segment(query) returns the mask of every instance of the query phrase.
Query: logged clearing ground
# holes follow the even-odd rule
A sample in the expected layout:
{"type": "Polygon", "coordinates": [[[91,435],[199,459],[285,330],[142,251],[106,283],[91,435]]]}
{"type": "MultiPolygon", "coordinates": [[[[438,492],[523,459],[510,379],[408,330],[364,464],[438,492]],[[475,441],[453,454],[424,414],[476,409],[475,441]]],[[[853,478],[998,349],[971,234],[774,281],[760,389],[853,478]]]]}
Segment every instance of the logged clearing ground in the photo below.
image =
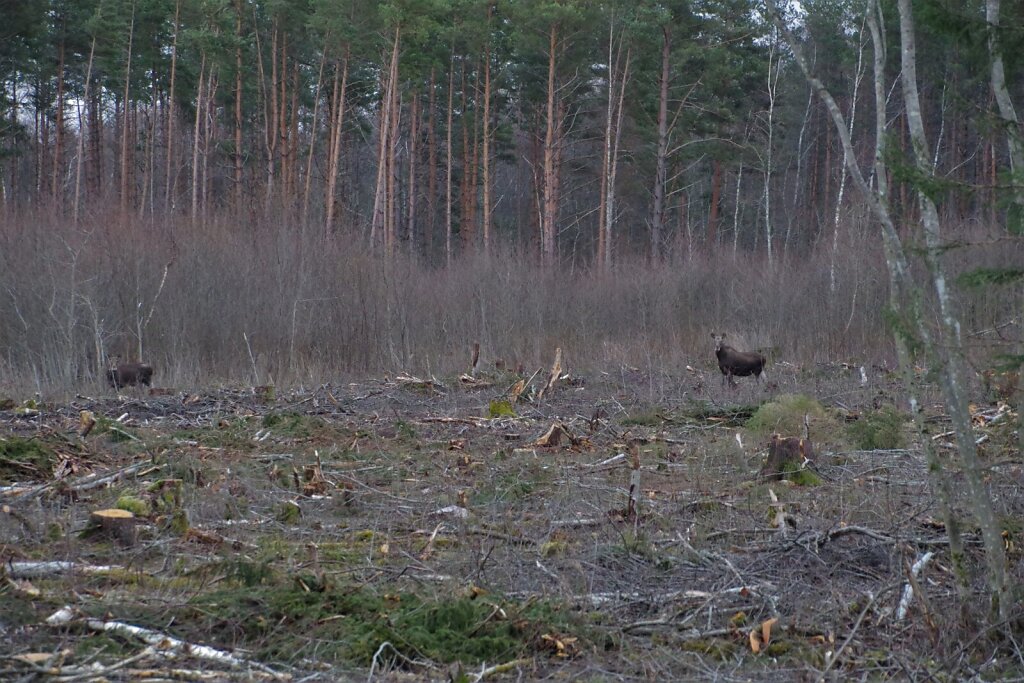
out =
{"type": "MultiPolygon", "coordinates": [[[[905,413],[897,380],[879,369],[842,366],[768,366],[768,381],[723,388],[717,369],[708,364],[669,375],[627,369],[561,378],[542,394],[548,371],[530,377],[497,371],[437,379],[404,376],[285,392],[268,387],[146,393],[133,390],[44,404],[11,395],[0,407],[0,677],[4,680],[646,680],[991,679],[1024,675],[1020,651],[986,628],[983,580],[958,596],[922,450],[905,413]],[[817,460],[787,482],[759,478],[771,435],[801,436],[806,421],[817,460]],[[632,510],[629,487],[639,485],[632,510]]],[[[978,392],[974,416],[992,495],[1003,524],[1015,582],[1024,580],[1020,546],[1024,473],[1015,433],[1015,412],[978,392]]],[[[922,375],[930,436],[954,466],[946,415],[922,375]]],[[[964,514],[971,565],[981,563],[978,534],[964,514]]]]}

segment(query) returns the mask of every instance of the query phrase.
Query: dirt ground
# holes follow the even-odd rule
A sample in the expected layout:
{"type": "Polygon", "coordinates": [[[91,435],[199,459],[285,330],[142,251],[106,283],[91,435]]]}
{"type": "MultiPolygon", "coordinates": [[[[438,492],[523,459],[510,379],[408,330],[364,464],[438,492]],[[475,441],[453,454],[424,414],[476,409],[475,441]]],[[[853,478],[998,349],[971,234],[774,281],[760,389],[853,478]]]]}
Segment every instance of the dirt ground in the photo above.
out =
{"type": "MultiPolygon", "coordinates": [[[[711,366],[653,374],[626,367],[583,376],[568,374],[540,396],[548,371],[520,377],[500,370],[439,379],[402,376],[283,392],[267,387],[154,392],[132,389],[44,404],[13,396],[0,406],[0,677],[4,680],[724,680],[986,680],[1024,677],[1024,657],[1003,630],[988,629],[979,535],[964,513],[973,585],[958,589],[921,447],[909,422],[896,421],[895,447],[864,449],[851,426],[900,411],[897,379],[880,369],[835,365],[800,368],[779,363],[759,385],[748,378],[728,389],[711,366]],[[772,430],[803,431],[782,421],[751,427],[759,406],[798,394],[825,407],[806,421],[817,458],[802,485],[759,478],[772,430]],[[92,513],[113,508],[132,512],[120,518],[92,513]],[[531,379],[513,403],[517,380],[531,379]]],[[[976,423],[991,492],[1004,527],[1014,581],[1024,578],[1020,548],[1024,471],[1012,428],[1014,414],[978,395],[976,423]]],[[[951,458],[950,428],[933,389],[922,384],[932,442],[951,458]]]]}

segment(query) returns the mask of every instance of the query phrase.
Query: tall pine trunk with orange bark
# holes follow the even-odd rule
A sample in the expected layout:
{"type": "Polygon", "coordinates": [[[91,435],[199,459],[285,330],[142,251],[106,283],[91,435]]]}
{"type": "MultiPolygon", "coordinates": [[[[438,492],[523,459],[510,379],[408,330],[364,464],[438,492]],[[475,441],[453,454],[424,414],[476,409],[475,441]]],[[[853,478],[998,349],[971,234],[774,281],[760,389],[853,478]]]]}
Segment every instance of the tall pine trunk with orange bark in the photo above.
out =
{"type": "Polygon", "coordinates": [[[348,52],[347,48],[341,64],[335,64],[334,89],[332,100],[332,109],[327,186],[325,200],[325,226],[328,231],[332,230],[335,218],[337,182],[339,171],[345,107],[349,68],[348,52]]]}
{"type": "Polygon", "coordinates": [[[546,98],[546,124],[543,151],[543,167],[541,179],[541,210],[540,214],[541,260],[544,265],[551,266],[557,262],[556,224],[558,216],[559,196],[558,197],[559,152],[562,132],[560,114],[562,108],[556,80],[557,53],[559,42],[559,26],[553,23],[549,28],[548,71],[546,98]]]}

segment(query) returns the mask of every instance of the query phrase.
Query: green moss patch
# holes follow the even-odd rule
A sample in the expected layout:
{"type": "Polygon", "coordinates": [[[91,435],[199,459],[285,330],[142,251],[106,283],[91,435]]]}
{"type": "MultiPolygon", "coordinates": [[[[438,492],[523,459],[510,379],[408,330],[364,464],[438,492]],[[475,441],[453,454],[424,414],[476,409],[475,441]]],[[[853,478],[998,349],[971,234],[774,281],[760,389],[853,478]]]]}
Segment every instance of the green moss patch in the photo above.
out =
{"type": "Polygon", "coordinates": [[[776,432],[788,437],[803,433],[805,417],[812,422],[812,433],[834,434],[838,429],[838,420],[823,406],[813,398],[803,395],[788,395],[783,395],[761,405],[744,426],[750,431],[765,436],[776,432]]]}
{"type": "Polygon", "coordinates": [[[55,451],[48,445],[38,438],[11,436],[0,439],[0,483],[8,484],[17,481],[22,481],[30,479],[46,479],[50,477],[57,459],[55,451]]]}
{"type": "Polygon", "coordinates": [[[758,409],[758,405],[731,405],[727,406],[715,404],[709,401],[691,401],[683,411],[683,416],[690,420],[700,423],[710,423],[718,425],[734,427],[741,426],[754,415],[758,409]]]}
{"type": "MultiPolygon", "coordinates": [[[[291,661],[314,654],[318,660],[368,666],[382,642],[389,642],[404,658],[472,664],[501,661],[524,656],[533,651],[543,633],[574,631],[567,609],[538,600],[524,604],[464,596],[427,597],[411,593],[387,593],[360,586],[332,586],[312,576],[295,576],[290,584],[273,583],[258,567],[239,567],[240,571],[231,576],[245,585],[202,595],[187,606],[175,611],[179,636],[200,633],[217,641],[251,649],[268,660],[291,661]]],[[[133,615],[145,623],[146,615],[133,615]]]]}
{"type": "Polygon", "coordinates": [[[905,448],[907,441],[904,429],[909,417],[891,406],[887,406],[879,410],[868,413],[847,426],[847,434],[852,444],[857,448],[863,450],[894,449],[905,448]]]}
{"type": "Polygon", "coordinates": [[[492,400],[489,405],[488,412],[488,416],[492,419],[504,417],[515,417],[516,414],[511,402],[503,399],[501,400],[492,400]]]}
{"type": "Polygon", "coordinates": [[[639,426],[656,427],[660,426],[667,422],[671,422],[671,418],[662,408],[652,408],[649,409],[637,411],[622,419],[621,423],[625,426],[635,425],[639,426]]]}

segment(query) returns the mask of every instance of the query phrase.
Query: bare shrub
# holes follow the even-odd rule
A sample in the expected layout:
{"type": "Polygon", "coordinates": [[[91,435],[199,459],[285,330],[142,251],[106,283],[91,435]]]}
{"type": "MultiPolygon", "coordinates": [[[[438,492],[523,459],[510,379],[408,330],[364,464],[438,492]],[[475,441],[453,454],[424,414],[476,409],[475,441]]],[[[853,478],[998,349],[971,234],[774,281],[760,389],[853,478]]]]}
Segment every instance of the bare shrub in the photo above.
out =
{"type": "MultiPolygon", "coordinates": [[[[463,256],[448,270],[401,255],[389,261],[359,248],[360,236],[257,221],[244,225],[217,220],[196,227],[184,222],[128,226],[101,216],[77,229],[61,221],[36,222],[28,229],[9,213],[0,227],[0,383],[48,390],[102,383],[107,356],[142,357],[159,369],[162,386],[219,383],[312,383],[400,370],[441,376],[463,370],[470,343],[480,341],[485,364],[499,358],[534,369],[549,363],[556,346],[563,347],[568,368],[576,372],[629,366],[669,379],[687,364],[711,372],[717,365],[705,339],[711,330],[725,331],[734,345],[797,365],[837,359],[892,363],[891,336],[885,325],[886,280],[877,241],[857,238],[867,228],[852,222],[831,290],[828,253],[793,253],[772,268],[758,255],[695,252],[693,258],[658,264],[623,258],[611,273],[538,267],[533,256],[505,248],[492,256],[463,256]]],[[[1014,306],[1012,293],[963,291],[959,292],[973,327],[995,326],[1014,306]]],[[[977,263],[1007,262],[1009,249],[958,251],[962,271],[977,263]]]]}

